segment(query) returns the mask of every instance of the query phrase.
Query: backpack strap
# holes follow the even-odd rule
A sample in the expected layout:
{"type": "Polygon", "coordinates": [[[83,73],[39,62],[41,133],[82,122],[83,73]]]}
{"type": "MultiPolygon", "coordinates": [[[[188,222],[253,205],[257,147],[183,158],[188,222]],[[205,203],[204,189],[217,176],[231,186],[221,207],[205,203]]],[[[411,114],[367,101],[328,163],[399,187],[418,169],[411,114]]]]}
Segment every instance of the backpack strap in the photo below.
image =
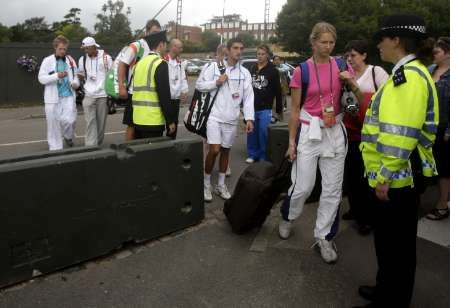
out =
{"type": "Polygon", "coordinates": [[[335,60],[339,69],[340,72],[346,71],[348,70],[347,61],[345,59],[338,57],[340,58],[335,58],[335,60]]]}
{"type": "Polygon", "coordinates": [[[301,109],[305,102],[308,88],[309,82],[309,67],[307,62],[306,61],[299,64],[301,76],[301,92],[300,109],[301,109]]]}
{"type": "Polygon", "coordinates": [[[75,66],[76,68],[75,60],[69,55],[67,55],[67,57],[69,61],[70,67],[72,71],[72,75],[74,79],[75,77],[75,66]]]}
{"type": "Polygon", "coordinates": [[[378,86],[376,82],[375,75],[375,66],[373,66],[372,69],[372,78],[375,91],[376,93],[378,90],[378,86]]]}
{"type": "Polygon", "coordinates": [[[87,59],[86,55],[87,54],[83,55],[83,71],[84,69],[86,80],[88,76],[86,65],[86,61],[87,59]]]}

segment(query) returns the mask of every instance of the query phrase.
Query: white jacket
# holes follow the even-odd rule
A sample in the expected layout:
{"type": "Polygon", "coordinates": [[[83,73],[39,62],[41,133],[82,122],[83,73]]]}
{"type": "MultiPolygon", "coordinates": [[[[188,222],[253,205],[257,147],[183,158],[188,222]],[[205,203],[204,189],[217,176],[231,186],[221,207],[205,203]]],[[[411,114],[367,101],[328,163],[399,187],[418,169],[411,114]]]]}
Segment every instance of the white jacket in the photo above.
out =
{"type": "Polygon", "coordinates": [[[176,99],[180,99],[180,95],[188,93],[188,84],[185,71],[186,65],[186,61],[182,62],[180,60],[171,58],[170,55],[167,55],[166,60],[168,64],[169,70],[169,77],[170,85],[171,99],[175,100],[176,99]]]}
{"type": "Polygon", "coordinates": [[[113,62],[111,57],[102,50],[98,50],[97,56],[95,58],[91,58],[86,54],[81,57],[80,58],[78,63],[79,71],[83,73],[86,78],[86,81],[84,85],[85,95],[88,97],[98,98],[103,97],[107,97],[105,90],[105,81],[107,72],[112,66],[113,62]],[[84,62],[86,62],[86,69],[84,66],[84,62]],[[86,60],[83,59],[86,57],[86,60]]]}
{"type": "MultiPolygon", "coordinates": [[[[45,86],[44,93],[44,102],[47,104],[53,104],[58,103],[59,99],[57,84],[59,78],[56,71],[56,60],[55,55],[50,55],[44,59],[40,67],[38,78],[39,82],[45,86]]],[[[66,56],[66,62],[68,69],[68,76],[70,84],[77,88],[80,86],[79,80],[76,74],[77,70],[76,62],[72,58],[72,62],[69,58],[71,56],[66,56]],[[73,70],[70,68],[73,67],[73,70]]],[[[71,88],[74,100],[76,95],[75,90],[71,88]]]]}
{"type": "MultiPolygon", "coordinates": [[[[239,118],[241,101],[243,104],[243,111],[245,120],[250,120],[254,121],[254,96],[252,84],[252,79],[249,71],[239,63],[234,66],[229,66],[226,64],[226,73],[228,76],[228,82],[224,83],[220,88],[209,117],[214,120],[222,123],[237,124],[239,118]]],[[[220,73],[217,63],[215,63],[205,65],[196,83],[196,89],[202,92],[210,92],[212,99],[217,91],[216,81],[219,79],[220,73]]]]}

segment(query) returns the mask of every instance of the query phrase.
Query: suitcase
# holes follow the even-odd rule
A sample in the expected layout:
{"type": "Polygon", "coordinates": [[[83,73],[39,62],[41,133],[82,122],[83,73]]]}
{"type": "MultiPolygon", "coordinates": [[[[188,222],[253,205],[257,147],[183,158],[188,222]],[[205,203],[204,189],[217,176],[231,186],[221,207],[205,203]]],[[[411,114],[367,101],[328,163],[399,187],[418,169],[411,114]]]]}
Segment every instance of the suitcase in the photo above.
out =
{"type": "Polygon", "coordinates": [[[279,200],[281,193],[286,192],[289,188],[291,184],[290,175],[291,163],[285,159],[278,169],[274,164],[266,161],[258,162],[252,164],[244,170],[238,181],[231,198],[225,201],[223,211],[229,222],[234,233],[239,234],[244,234],[252,229],[261,227],[269,214],[274,204],[279,200]]]}

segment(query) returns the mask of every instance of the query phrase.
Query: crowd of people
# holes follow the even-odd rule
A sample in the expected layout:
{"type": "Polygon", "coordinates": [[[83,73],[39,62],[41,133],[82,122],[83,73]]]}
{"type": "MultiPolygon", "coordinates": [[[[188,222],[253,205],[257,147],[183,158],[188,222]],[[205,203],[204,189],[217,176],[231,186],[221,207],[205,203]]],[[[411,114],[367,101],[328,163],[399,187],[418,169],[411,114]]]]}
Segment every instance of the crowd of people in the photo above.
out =
{"type": "MultiPolygon", "coordinates": [[[[334,238],[338,231],[340,206],[344,188],[351,208],[342,218],[356,221],[359,233],[365,235],[373,231],[378,267],[375,287],[363,286],[359,288],[360,295],[371,301],[366,307],[408,307],[412,297],[416,263],[416,244],[419,198],[427,182],[424,178],[439,175],[440,198],[436,207],[426,217],[439,221],[448,217],[450,116],[450,38],[442,37],[435,41],[428,37],[424,20],[416,15],[391,15],[384,19],[374,36],[382,61],[395,65],[389,75],[382,67],[369,64],[369,43],[363,40],[350,41],[346,46],[344,59],[332,56],[337,39],[335,26],[321,21],[313,27],[310,37],[312,56],[296,68],[290,81],[291,105],[289,120],[289,144],[286,156],[292,161],[292,184],[282,205],[278,231],[282,240],[290,237],[294,221],[301,216],[306,201],[315,186],[317,167],[322,177],[322,188],[314,231],[318,251],[325,262],[334,263],[339,259],[334,238]],[[435,63],[427,68],[430,59],[435,63]]],[[[54,42],[55,53],[43,60],[39,74],[39,81],[46,86],[44,94],[49,150],[63,149],[63,139],[68,146],[73,146],[76,113],[75,92],[83,79],[86,94],[83,103],[86,126],[85,145],[99,145],[103,142],[107,111],[104,82],[107,71],[116,65],[118,73],[118,96],[127,102],[122,123],[127,125],[126,140],[163,136],[165,130],[169,137],[176,139],[180,104],[187,100],[188,86],[184,65],[180,58],[183,48],[181,41],[172,38],[167,49],[166,33],[154,19],[147,23],[145,35],[125,48],[113,61],[90,36],[81,41],[85,54],[77,63],[67,54],[68,40],[59,35],[54,42]]],[[[208,118],[204,168],[204,200],[211,201],[213,192],[225,200],[232,197],[226,185],[226,174],[229,169],[230,151],[236,138],[242,111],[247,135],[247,163],[266,160],[268,127],[273,116],[274,101],[277,118],[282,118],[289,90],[285,76],[279,68],[281,57],[275,56],[272,61],[269,47],[261,44],[256,51],[257,63],[248,71],[240,62],[245,45],[238,36],[217,48],[217,59],[204,67],[195,85],[196,89],[216,97],[208,118]],[[218,184],[212,188],[211,175],[218,156],[219,160],[218,184]]]]}

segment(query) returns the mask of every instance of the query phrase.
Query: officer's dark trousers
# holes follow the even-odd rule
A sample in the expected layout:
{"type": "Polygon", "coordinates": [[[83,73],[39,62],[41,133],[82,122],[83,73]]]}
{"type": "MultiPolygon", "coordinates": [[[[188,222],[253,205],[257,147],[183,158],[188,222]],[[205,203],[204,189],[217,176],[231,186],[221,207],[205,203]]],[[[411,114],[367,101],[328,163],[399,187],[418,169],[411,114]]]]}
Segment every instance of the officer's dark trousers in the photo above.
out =
{"type": "Polygon", "coordinates": [[[374,208],[374,218],[373,222],[374,232],[374,240],[378,266],[376,290],[376,301],[373,303],[378,307],[394,307],[398,308],[409,307],[413,291],[415,278],[416,260],[416,240],[418,217],[419,195],[414,189],[409,187],[398,189],[389,189],[389,195],[390,201],[386,202],[381,202],[375,195],[375,191],[371,190],[370,195],[374,208]]]}
{"type": "Polygon", "coordinates": [[[175,129],[174,133],[170,134],[168,125],[166,123],[166,131],[167,131],[166,135],[171,138],[174,139],[176,139],[178,127],[178,121],[180,106],[180,99],[175,99],[177,100],[170,100],[171,111],[173,114],[175,121],[176,126],[175,129]]]}
{"type": "Polygon", "coordinates": [[[344,180],[344,191],[348,198],[350,209],[358,224],[363,225],[367,225],[371,224],[371,207],[369,202],[367,202],[369,192],[369,188],[367,180],[364,175],[364,164],[361,153],[359,149],[360,142],[356,141],[350,141],[348,144],[348,150],[345,163],[344,180]]]}

